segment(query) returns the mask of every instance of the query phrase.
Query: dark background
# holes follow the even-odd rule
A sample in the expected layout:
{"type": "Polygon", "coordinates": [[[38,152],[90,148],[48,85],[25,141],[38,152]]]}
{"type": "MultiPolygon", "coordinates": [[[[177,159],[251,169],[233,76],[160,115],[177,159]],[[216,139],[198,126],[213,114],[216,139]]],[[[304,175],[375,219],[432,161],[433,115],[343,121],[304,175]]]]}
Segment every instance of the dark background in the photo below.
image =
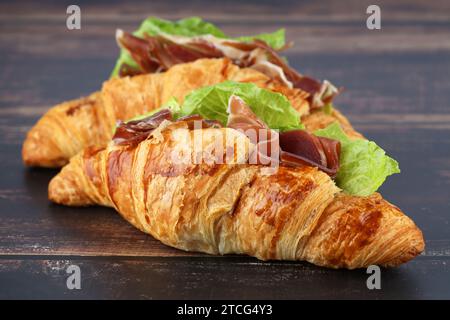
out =
{"type": "Polygon", "coordinates": [[[308,298],[386,298],[450,298],[450,2],[445,0],[433,1],[273,1],[152,1],[143,2],[45,1],[13,1],[0,4],[0,298],[189,298],[193,299],[308,298]],[[132,32],[148,14],[173,19],[194,15],[199,15],[223,28],[228,35],[239,35],[273,31],[281,27],[287,28],[287,38],[296,44],[287,54],[290,63],[300,71],[318,78],[328,79],[345,90],[335,103],[350,119],[356,128],[380,145],[400,163],[402,173],[390,178],[381,190],[385,198],[402,208],[422,228],[426,241],[426,251],[413,261],[395,269],[382,270],[382,289],[370,291],[366,288],[366,271],[329,270],[300,262],[262,262],[252,258],[235,256],[217,257],[179,251],[165,246],[126,223],[113,210],[104,208],[69,208],[52,205],[47,199],[47,184],[57,170],[25,169],[21,163],[20,148],[26,132],[51,105],[96,91],[110,74],[118,53],[114,38],[116,27],[132,32]],[[69,4],[79,4],[82,15],[82,30],[66,30],[66,9],[69,4]],[[366,28],[366,9],[369,4],[381,5],[382,30],[371,31],[366,28]],[[66,289],[66,269],[72,263],[81,267],[82,290],[66,289]]]}

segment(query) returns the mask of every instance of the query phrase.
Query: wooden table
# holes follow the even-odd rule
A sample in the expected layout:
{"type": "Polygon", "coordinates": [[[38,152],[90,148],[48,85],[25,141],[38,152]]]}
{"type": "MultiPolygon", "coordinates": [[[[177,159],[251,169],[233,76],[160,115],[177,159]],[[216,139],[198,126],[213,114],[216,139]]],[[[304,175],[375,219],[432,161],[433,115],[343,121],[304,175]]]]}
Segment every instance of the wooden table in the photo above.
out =
{"type": "Polygon", "coordinates": [[[0,298],[189,298],[193,299],[308,298],[450,298],[450,1],[377,1],[382,11],[382,30],[371,31],[366,28],[366,8],[372,1],[337,1],[332,3],[288,1],[275,5],[268,1],[176,1],[159,1],[131,4],[94,4],[90,1],[77,1],[82,10],[82,30],[66,30],[66,4],[43,1],[0,3],[0,166],[0,298]],[[346,89],[335,102],[359,130],[382,146],[401,163],[402,174],[391,177],[381,190],[385,197],[403,209],[423,230],[427,248],[421,257],[396,269],[382,270],[382,290],[366,289],[366,271],[327,270],[306,263],[262,262],[252,258],[235,256],[217,257],[179,251],[165,246],[135,229],[109,208],[70,208],[54,205],[47,200],[47,184],[57,170],[25,169],[21,161],[20,148],[26,132],[49,107],[59,102],[93,92],[108,77],[118,52],[114,39],[115,27],[132,31],[145,16],[154,15],[172,19],[198,14],[217,24],[230,35],[253,34],[285,26],[289,39],[297,44],[287,52],[290,63],[302,72],[322,79],[326,78],[346,89]],[[75,264],[81,268],[82,290],[67,290],[67,266],[75,264]]]}

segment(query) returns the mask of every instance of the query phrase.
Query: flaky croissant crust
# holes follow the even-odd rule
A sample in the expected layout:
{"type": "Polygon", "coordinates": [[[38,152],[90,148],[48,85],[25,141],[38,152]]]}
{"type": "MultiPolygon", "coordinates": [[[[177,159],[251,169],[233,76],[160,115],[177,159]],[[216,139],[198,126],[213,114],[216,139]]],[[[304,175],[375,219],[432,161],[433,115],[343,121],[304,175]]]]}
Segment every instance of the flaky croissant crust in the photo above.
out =
{"type": "MultiPolygon", "coordinates": [[[[174,153],[193,156],[196,149],[193,137],[194,131],[179,128],[161,132],[133,147],[127,147],[111,144],[104,149],[90,149],[74,157],[49,184],[49,198],[54,202],[67,205],[88,205],[97,204],[113,207],[128,221],[141,230],[170,246],[184,250],[204,252],[211,254],[246,254],[265,260],[271,259],[286,260],[305,260],[320,266],[354,269],[374,264],[386,266],[396,266],[413,258],[423,250],[424,244],[421,232],[410,219],[397,208],[386,201],[378,194],[367,197],[357,197],[344,194],[336,186],[329,176],[313,167],[280,167],[275,173],[267,174],[267,167],[245,164],[239,161],[247,152],[236,152],[235,161],[229,164],[211,164],[175,163],[171,157],[174,153]]],[[[219,133],[228,149],[231,138],[240,139],[243,150],[251,150],[252,146],[248,139],[237,131],[229,128],[200,130],[202,150],[214,150],[213,140],[219,133]]]]}

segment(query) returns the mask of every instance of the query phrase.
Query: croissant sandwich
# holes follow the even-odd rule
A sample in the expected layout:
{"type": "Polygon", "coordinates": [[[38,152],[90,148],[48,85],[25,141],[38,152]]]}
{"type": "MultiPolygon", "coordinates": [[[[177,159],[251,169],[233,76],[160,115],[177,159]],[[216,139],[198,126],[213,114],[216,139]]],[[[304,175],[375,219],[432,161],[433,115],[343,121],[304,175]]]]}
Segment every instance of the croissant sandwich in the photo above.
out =
{"type": "Polygon", "coordinates": [[[284,59],[279,55],[279,51],[287,47],[284,38],[284,30],[250,37],[228,38],[216,26],[195,17],[172,22],[155,18],[146,19],[137,31],[131,34],[119,30],[116,35],[117,41],[122,49],[111,79],[106,82],[101,92],[96,92],[86,97],[62,103],[50,109],[28,133],[22,149],[23,162],[29,166],[60,167],[67,163],[70,158],[87,146],[105,146],[110,139],[117,120],[124,120],[149,111],[164,104],[173,96],[182,103],[184,97],[194,89],[228,80],[254,83],[261,87],[280,92],[299,102],[292,101],[294,107],[304,115],[314,112],[320,117],[324,108],[328,107],[338,91],[329,81],[320,82],[312,78],[302,75],[289,66],[284,59]]]}
{"type": "Polygon", "coordinates": [[[152,112],[118,124],[108,145],[104,147],[89,147],[74,157],[49,184],[49,199],[60,204],[75,206],[101,205],[115,208],[128,222],[167,245],[183,250],[217,254],[246,254],[264,260],[301,260],[325,267],[354,269],[371,265],[396,266],[417,256],[425,248],[422,233],[402,211],[382,198],[376,191],[389,175],[399,172],[398,164],[377,145],[350,129],[344,130],[346,120],[341,115],[333,117],[334,121],[315,115],[309,118],[309,127],[300,120],[299,113],[285,95],[260,88],[254,84],[229,81],[195,90],[181,102],[172,101],[152,112]]]}

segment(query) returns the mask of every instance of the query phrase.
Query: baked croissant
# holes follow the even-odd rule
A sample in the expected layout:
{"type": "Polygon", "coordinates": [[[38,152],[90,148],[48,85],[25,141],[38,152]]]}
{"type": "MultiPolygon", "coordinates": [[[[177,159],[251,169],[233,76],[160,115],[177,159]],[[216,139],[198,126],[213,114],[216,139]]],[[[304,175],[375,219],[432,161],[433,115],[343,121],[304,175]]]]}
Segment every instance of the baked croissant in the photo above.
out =
{"type": "Polygon", "coordinates": [[[111,137],[117,120],[125,120],[150,111],[161,106],[174,96],[182,103],[185,96],[195,89],[229,80],[241,82],[251,82],[261,87],[285,94],[296,109],[303,115],[309,113],[309,104],[306,100],[309,94],[298,89],[290,89],[271,79],[262,73],[250,68],[241,68],[231,63],[230,59],[201,59],[191,63],[176,65],[164,73],[142,75],[133,77],[117,78],[105,82],[101,93],[97,92],[87,97],[65,102],[50,109],[28,133],[22,149],[23,162],[28,166],[59,167],[67,163],[70,158],[88,146],[105,146],[111,137]]]}
{"type": "Polygon", "coordinates": [[[165,244],[179,249],[214,254],[246,254],[264,260],[303,260],[325,267],[354,269],[371,265],[396,266],[413,258],[423,250],[424,244],[421,232],[412,221],[397,208],[386,201],[377,193],[367,197],[350,196],[342,193],[329,176],[316,168],[308,166],[290,167],[281,166],[273,173],[267,174],[268,166],[246,164],[254,145],[239,131],[229,128],[213,128],[190,130],[179,124],[162,130],[155,130],[150,137],[135,145],[120,145],[111,143],[105,148],[90,148],[75,156],[49,184],[49,199],[57,203],[76,206],[101,205],[115,208],[127,221],[165,244]],[[234,154],[225,165],[216,161],[196,164],[191,161],[174,161],[174,159],[193,159],[199,143],[202,150],[209,150],[206,159],[223,156],[214,153],[217,136],[226,146],[223,150],[233,147],[234,154]],[[200,134],[202,139],[195,140],[194,133],[200,134]]]}

